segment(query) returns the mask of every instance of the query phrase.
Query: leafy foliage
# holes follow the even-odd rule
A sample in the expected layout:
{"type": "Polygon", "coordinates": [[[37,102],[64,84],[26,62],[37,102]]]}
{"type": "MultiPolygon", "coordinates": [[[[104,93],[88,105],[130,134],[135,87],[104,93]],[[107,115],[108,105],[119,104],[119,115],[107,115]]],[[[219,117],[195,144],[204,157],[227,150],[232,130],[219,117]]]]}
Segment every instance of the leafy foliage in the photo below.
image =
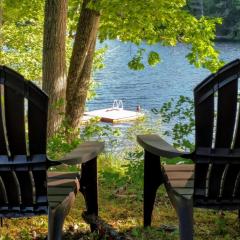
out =
{"type": "Polygon", "coordinates": [[[69,152],[80,144],[81,140],[80,140],[79,136],[77,136],[73,138],[69,138],[69,136],[72,136],[74,131],[68,126],[67,121],[63,121],[60,127],[56,133],[48,140],[48,156],[52,159],[58,159],[68,152],[69,152]]]}
{"type": "Polygon", "coordinates": [[[27,0],[21,0],[19,5],[19,1],[9,0],[4,0],[2,5],[3,11],[3,24],[1,29],[2,33],[1,32],[2,36],[0,48],[0,64],[4,64],[10,66],[23,74],[27,79],[41,80],[42,47],[43,25],[43,15],[44,1],[36,0],[29,1],[27,0]]]}
{"type": "MultiPolygon", "coordinates": [[[[184,43],[191,46],[191,50],[187,57],[189,61],[197,67],[203,66],[215,72],[223,63],[218,59],[218,52],[214,49],[214,45],[213,41],[215,37],[215,25],[221,23],[221,20],[217,18],[213,19],[202,17],[198,19],[191,15],[184,7],[186,3],[185,0],[176,0],[172,1],[164,0],[150,0],[144,1],[130,0],[117,0],[113,1],[103,0],[98,1],[92,1],[89,6],[101,12],[101,20],[99,38],[102,42],[106,39],[119,39],[126,42],[129,41],[139,46],[143,41],[150,45],[160,43],[165,46],[175,46],[179,43],[184,43]]],[[[141,56],[138,51],[136,55],[130,63],[130,67],[138,70],[143,68],[141,60],[141,56]]],[[[159,62],[158,52],[150,52],[148,59],[155,59],[147,62],[151,65],[154,65],[159,62]]]]}
{"type": "Polygon", "coordinates": [[[148,60],[148,64],[152,66],[156,65],[156,64],[160,63],[161,60],[159,54],[153,51],[151,51],[150,53],[149,51],[148,60]]]}
{"type": "Polygon", "coordinates": [[[144,51],[145,53],[145,49],[141,48],[140,48],[132,59],[128,64],[129,68],[135,70],[143,70],[144,68],[144,64],[142,63],[143,55],[144,51]]]}
{"type": "Polygon", "coordinates": [[[81,139],[85,140],[96,139],[102,141],[106,141],[109,148],[112,150],[117,146],[118,142],[118,137],[121,136],[121,132],[119,128],[115,128],[109,125],[105,124],[101,124],[99,123],[99,119],[97,116],[96,118],[92,118],[83,128],[81,132],[81,139]]]}
{"type": "MultiPolygon", "coordinates": [[[[28,79],[41,81],[42,73],[42,56],[44,9],[44,1],[40,0],[34,0],[30,1],[26,0],[16,1],[18,0],[4,0],[1,6],[3,10],[3,23],[1,29],[1,36],[3,36],[0,42],[0,64],[7,65],[18,71],[28,79]]],[[[75,31],[81,5],[81,1],[77,0],[69,0],[68,13],[68,35],[66,36],[67,44],[66,49],[67,63],[69,66],[69,62],[71,54],[75,31]]],[[[94,70],[104,68],[103,59],[104,54],[107,48],[103,48],[96,51],[93,67],[94,70]]]]}
{"type": "Polygon", "coordinates": [[[163,134],[168,137],[171,137],[173,141],[173,145],[178,148],[186,150],[186,149],[193,150],[194,146],[193,141],[191,138],[193,134],[195,128],[194,111],[194,105],[193,100],[188,97],[181,96],[176,100],[172,98],[167,102],[163,104],[160,110],[152,109],[153,113],[160,114],[161,120],[163,123],[171,126],[169,130],[164,130],[163,134]]]}

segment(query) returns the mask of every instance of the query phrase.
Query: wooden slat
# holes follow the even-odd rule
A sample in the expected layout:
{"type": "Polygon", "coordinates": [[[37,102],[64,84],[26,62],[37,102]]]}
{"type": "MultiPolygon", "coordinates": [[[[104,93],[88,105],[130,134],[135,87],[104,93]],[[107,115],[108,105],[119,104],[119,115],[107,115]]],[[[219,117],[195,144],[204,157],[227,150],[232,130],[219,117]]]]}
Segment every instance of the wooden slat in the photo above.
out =
{"type": "Polygon", "coordinates": [[[33,184],[31,173],[30,171],[17,171],[16,174],[20,185],[21,195],[21,201],[23,205],[33,205],[35,198],[34,200],[35,190],[34,192],[35,186],[34,187],[33,184]]]}
{"type": "MultiPolygon", "coordinates": [[[[47,198],[47,175],[46,171],[42,170],[34,170],[32,171],[35,184],[35,188],[36,200],[37,203],[41,202],[41,199],[43,199],[47,198]]],[[[47,205],[47,202],[46,203],[47,205]]]]}
{"type": "Polygon", "coordinates": [[[193,171],[185,172],[180,172],[182,171],[177,172],[173,171],[167,171],[168,175],[168,178],[172,180],[179,180],[190,179],[194,179],[193,171]]]}
{"type": "Polygon", "coordinates": [[[192,184],[192,187],[186,187],[188,188],[180,187],[173,187],[174,191],[180,195],[182,195],[184,197],[192,197],[193,195],[193,190],[194,192],[193,186],[192,184]]]}
{"type": "Polygon", "coordinates": [[[233,134],[235,122],[236,114],[237,102],[238,80],[239,79],[235,79],[231,81],[233,82],[228,83],[218,90],[218,104],[217,119],[216,140],[215,147],[218,148],[218,147],[223,148],[228,148],[230,149],[233,138],[233,134]]]}
{"type": "Polygon", "coordinates": [[[176,179],[178,180],[169,179],[171,186],[173,186],[173,188],[191,188],[193,189],[194,184],[194,180],[191,180],[187,178],[188,179],[176,179]]]}
{"type": "Polygon", "coordinates": [[[5,136],[4,130],[3,119],[3,117],[2,119],[3,113],[5,117],[4,106],[4,91],[3,93],[4,88],[3,84],[5,79],[5,75],[4,68],[0,66],[0,155],[7,155],[7,148],[5,136]]]}
{"type": "Polygon", "coordinates": [[[48,199],[49,197],[50,196],[66,196],[71,192],[75,190],[76,186],[76,185],[74,182],[75,186],[71,185],[72,186],[58,187],[49,187],[48,190],[48,199]]]}
{"type": "Polygon", "coordinates": [[[75,187],[76,183],[75,184],[76,179],[55,179],[57,180],[53,180],[49,182],[48,183],[48,188],[54,187],[57,186],[60,188],[60,187],[62,188],[67,187],[67,188],[71,186],[75,187]]]}
{"type": "Polygon", "coordinates": [[[208,197],[211,199],[218,199],[220,197],[220,193],[221,183],[225,167],[225,164],[213,164],[211,169],[211,173],[210,174],[208,187],[209,189],[208,193],[208,197]]]}
{"type": "Polygon", "coordinates": [[[192,164],[184,164],[180,165],[164,165],[163,170],[164,173],[167,179],[167,183],[170,188],[176,193],[186,198],[191,198],[193,194],[194,186],[194,165],[192,164]]]}
{"type": "Polygon", "coordinates": [[[0,175],[0,204],[6,205],[8,202],[7,193],[5,185],[0,175]]]}
{"type": "Polygon", "coordinates": [[[9,146],[11,155],[26,155],[25,129],[24,120],[24,78],[20,75],[13,71],[7,68],[4,68],[5,72],[4,92],[5,96],[4,101],[5,99],[5,113],[7,133],[9,146]]]}
{"type": "Polygon", "coordinates": [[[226,174],[225,180],[223,185],[222,198],[225,199],[232,199],[234,188],[237,176],[240,170],[240,166],[237,164],[233,164],[235,165],[230,165],[226,174]]]}
{"type": "Polygon", "coordinates": [[[233,200],[238,199],[240,198],[240,171],[239,171],[236,178],[234,185],[233,197],[235,199],[233,200]]]}
{"type": "Polygon", "coordinates": [[[80,173],[72,172],[48,172],[48,182],[59,179],[75,179],[79,174],[80,173]]]}
{"type": "MultiPolygon", "coordinates": [[[[176,172],[193,172],[194,170],[195,165],[193,164],[175,164],[177,165],[173,164],[165,164],[167,165],[163,165],[163,166],[165,170],[165,171],[169,172],[171,171],[176,172]]],[[[179,173],[181,174],[183,173],[179,173]]]]}
{"type": "Polygon", "coordinates": [[[194,192],[194,196],[196,199],[199,198],[205,198],[206,193],[207,191],[207,187],[206,182],[209,169],[209,164],[207,163],[196,163],[195,168],[195,175],[194,192]]]}
{"type": "Polygon", "coordinates": [[[10,206],[20,206],[21,200],[21,194],[19,186],[19,183],[17,179],[16,175],[14,171],[8,171],[10,172],[3,171],[5,172],[0,172],[0,175],[4,184],[7,194],[8,204],[9,202],[10,206]]]}
{"type": "Polygon", "coordinates": [[[32,83],[29,81],[27,81],[26,84],[28,103],[28,124],[29,134],[28,132],[29,140],[29,150],[31,155],[38,154],[46,154],[46,144],[47,134],[46,136],[47,128],[47,123],[48,103],[48,99],[47,95],[36,86],[32,83]]]}
{"type": "Polygon", "coordinates": [[[197,103],[197,99],[200,98],[201,94],[196,91],[195,94],[195,115],[196,135],[196,148],[201,147],[206,147],[211,148],[212,142],[213,125],[214,119],[214,94],[212,93],[205,101],[198,104],[197,103]]]}
{"type": "Polygon", "coordinates": [[[47,174],[49,175],[48,182],[48,199],[50,207],[55,207],[59,204],[63,202],[66,197],[68,197],[71,192],[75,192],[76,195],[79,185],[78,181],[76,181],[76,178],[77,174],[75,173],[53,173],[51,172],[47,174]]]}

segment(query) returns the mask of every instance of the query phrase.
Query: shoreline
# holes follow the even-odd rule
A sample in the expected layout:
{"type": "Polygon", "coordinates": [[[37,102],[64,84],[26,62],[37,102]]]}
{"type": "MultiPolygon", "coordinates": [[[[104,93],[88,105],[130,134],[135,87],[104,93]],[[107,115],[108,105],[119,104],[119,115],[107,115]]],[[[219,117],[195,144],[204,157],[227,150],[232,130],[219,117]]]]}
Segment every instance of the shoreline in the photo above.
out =
{"type": "Polygon", "coordinates": [[[227,42],[232,43],[230,42],[235,43],[239,43],[240,41],[240,39],[235,39],[225,36],[216,36],[215,40],[213,41],[216,42],[227,42]]]}

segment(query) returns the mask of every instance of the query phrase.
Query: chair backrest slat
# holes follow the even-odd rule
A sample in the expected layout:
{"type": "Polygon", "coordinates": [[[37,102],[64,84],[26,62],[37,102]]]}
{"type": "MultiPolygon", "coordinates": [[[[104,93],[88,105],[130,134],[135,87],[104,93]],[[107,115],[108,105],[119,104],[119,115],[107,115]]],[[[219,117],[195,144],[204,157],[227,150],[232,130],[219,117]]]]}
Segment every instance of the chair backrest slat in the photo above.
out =
{"type": "Polygon", "coordinates": [[[3,116],[5,117],[4,104],[4,85],[3,85],[5,78],[5,70],[4,72],[3,67],[0,66],[0,155],[6,155],[8,154],[7,149],[6,138],[4,129],[3,116]]]}
{"type": "MultiPolygon", "coordinates": [[[[237,104],[238,84],[238,78],[234,78],[232,81],[223,86],[218,89],[218,103],[217,116],[217,120],[216,139],[215,148],[231,148],[231,144],[233,140],[233,136],[236,117],[237,104]]],[[[229,71],[227,75],[236,75],[236,74],[235,70],[234,72],[229,71]]],[[[223,79],[229,77],[229,76],[224,75],[220,76],[223,79]]],[[[218,80],[220,83],[221,79],[218,80]]]]}
{"type": "Polygon", "coordinates": [[[21,194],[20,185],[16,175],[15,171],[3,171],[5,172],[0,172],[1,177],[4,183],[6,189],[8,202],[9,205],[12,206],[16,207],[16,206],[20,207],[21,201],[21,194]]]}
{"type": "Polygon", "coordinates": [[[221,185],[223,174],[225,168],[225,164],[212,164],[210,169],[211,169],[209,176],[208,185],[208,192],[207,197],[210,199],[218,199],[220,198],[221,190],[221,185]]]}
{"type": "Polygon", "coordinates": [[[195,177],[194,185],[195,189],[195,197],[197,197],[199,199],[204,199],[206,195],[207,187],[207,182],[206,180],[208,175],[209,165],[210,164],[204,163],[200,163],[195,165],[195,175],[199,177],[195,177]],[[202,180],[203,178],[204,180],[204,181],[202,180]]]}
{"type": "Polygon", "coordinates": [[[235,181],[234,187],[233,198],[234,199],[239,199],[240,197],[240,172],[239,172],[235,181]]]}
{"type": "Polygon", "coordinates": [[[25,127],[24,116],[24,77],[7,68],[4,68],[5,73],[4,86],[4,95],[5,115],[7,132],[8,142],[11,156],[18,155],[26,155],[25,127]]]}
{"type": "Polygon", "coordinates": [[[34,199],[35,201],[34,194],[34,187],[36,186],[32,185],[35,183],[32,180],[31,175],[31,171],[17,171],[16,173],[19,183],[21,187],[20,189],[21,191],[21,204],[23,204],[25,206],[30,206],[34,204],[34,199]]]}
{"type": "Polygon", "coordinates": [[[212,136],[214,120],[214,96],[213,85],[211,81],[213,77],[213,75],[212,75],[207,79],[204,81],[210,81],[211,85],[206,85],[202,87],[197,91],[195,91],[195,118],[196,136],[195,134],[196,142],[196,146],[198,147],[211,148],[212,144],[212,136]],[[203,99],[202,96],[206,96],[203,99]]]}
{"type": "Polygon", "coordinates": [[[6,188],[1,176],[0,177],[0,204],[5,205],[8,203],[7,193],[6,188]]]}
{"type": "Polygon", "coordinates": [[[222,198],[225,199],[229,198],[231,195],[233,198],[234,189],[237,177],[240,171],[240,166],[237,164],[230,164],[228,168],[225,179],[222,192],[222,198]]]}
{"type": "Polygon", "coordinates": [[[42,170],[36,171],[38,170],[34,171],[33,172],[33,176],[35,184],[35,187],[36,203],[44,204],[43,203],[47,204],[47,175],[46,171],[42,170]]]}
{"type": "Polygon", "coordinates": [[[47,125],[48,101],[48,99],[47,95],[32,83],[31,82],[27,82],[28,88],[28,117],[29,139],[29,147],[30,155],[41,154],[46,154],[46,143],[47,135],[46,137],[47,125]]]}

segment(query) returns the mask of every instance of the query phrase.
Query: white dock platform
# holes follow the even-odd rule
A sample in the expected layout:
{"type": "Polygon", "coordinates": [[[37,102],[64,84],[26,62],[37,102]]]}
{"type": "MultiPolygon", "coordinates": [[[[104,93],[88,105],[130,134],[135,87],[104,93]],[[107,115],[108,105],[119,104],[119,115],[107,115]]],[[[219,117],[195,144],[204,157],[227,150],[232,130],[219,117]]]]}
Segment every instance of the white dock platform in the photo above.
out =
{"type": "Polygon", "coordinates": [[[143,113],[126,110],[119,108],[105,108],[107,109],[103,109],[87,112],[84,113],[84,116],[88,118],[89,117],[99,117],[101,122],[116,123],[121,123],[129,121],[136,120],[143,117],[144,115],[143,113]]]}

